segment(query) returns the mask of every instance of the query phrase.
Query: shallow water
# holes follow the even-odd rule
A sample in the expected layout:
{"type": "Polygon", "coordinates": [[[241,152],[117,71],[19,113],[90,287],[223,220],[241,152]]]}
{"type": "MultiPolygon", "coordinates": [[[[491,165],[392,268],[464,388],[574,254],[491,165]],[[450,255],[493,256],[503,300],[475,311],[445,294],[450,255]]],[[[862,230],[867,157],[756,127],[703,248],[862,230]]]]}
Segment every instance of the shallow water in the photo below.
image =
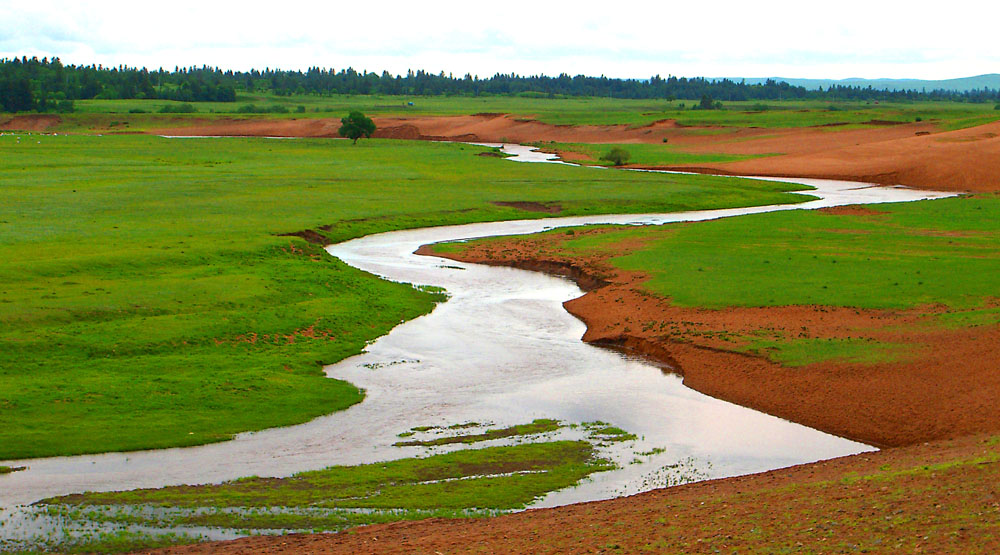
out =
{"type": "MultiPolygon", "coordinates": [[[[425,454],[427,449],[392,447],[398,434],[415,426],[452,424],[470,421],[517,425],[537,418],[557,418],[567,422],[606,421],[641,436],[637,442],[607,446],[604,453],[621,463],[621,470],[602,473],[578,487],[549,495],[535,506],[546,506],[613,497],[689,480],[745,474],[864,451],[872,448],[703,395],[683,386],[680,379],[650,364],[580,342],[585,326],[563,310],[561,303],[583,294],[575,284],[564,279],[516,269],[480,266],[411,254],[421,245],[442,241],[535,232],[561,226],[602,223],[647,224],[702,220],[769,211],[941,198],[950,194],[852,183],[804,179],[780,179],[817,187],[807,193],[823,198],[803,204],[665,214],[596,216],[475,224],[384,233],[329,246],[327,251],[354,266],[392,280],[445,287],[452,298],[430,314],[402,324],[367,348],[367,352],[326,368],[327,375],[347,380],[367,390],[366,400],[352,408],[296,426],[242,434],[228,442],[198,447],[6,462],[29,469],[0,477],[0,507],[8,507],[62,494],[221,481],[249,475],[280,476],[336,464],[354,464],[425,454]],[[635,453],[662,447],[663,453],[638,457],[635,453]]],[[[518,155],[521,161],[550,161],[524,147],[508,144],[504,150],[518,155]]]]}

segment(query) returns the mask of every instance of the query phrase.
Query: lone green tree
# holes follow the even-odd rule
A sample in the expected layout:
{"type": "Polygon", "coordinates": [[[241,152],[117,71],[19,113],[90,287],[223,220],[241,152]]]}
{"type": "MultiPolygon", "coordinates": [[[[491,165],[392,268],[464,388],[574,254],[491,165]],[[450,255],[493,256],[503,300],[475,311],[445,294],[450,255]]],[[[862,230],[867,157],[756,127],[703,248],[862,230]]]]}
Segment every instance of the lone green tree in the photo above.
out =
{"type": "Polygon", "coordinates": [[[341,119],[342,125],[338,131],[340,136],[352,139],[355,145],[362,136],[368,138],[375,132],[376,127],[372,119],[367,117],[361,111],[353,111],[346,117],[341,119]]]}
{"type": "Polygon", "coordinates": [[[620,147],[614,147],[607,153],[600,158],[601,160],[610,162],[616,166],[621,166],[628,162],[632,155],[626,150],[620,147]]]}

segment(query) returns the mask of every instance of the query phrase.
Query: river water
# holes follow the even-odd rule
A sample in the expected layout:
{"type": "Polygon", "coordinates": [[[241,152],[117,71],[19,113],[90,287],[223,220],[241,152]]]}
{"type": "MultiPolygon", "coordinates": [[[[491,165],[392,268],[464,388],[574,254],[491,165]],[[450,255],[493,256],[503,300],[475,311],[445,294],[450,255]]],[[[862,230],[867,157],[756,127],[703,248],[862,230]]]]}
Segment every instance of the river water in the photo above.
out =
{"type": "MultiPolygon", "coordinates": [[[[604,447],[604,454],[620,462],[621,470],[601,473],[577,487],[548,495],[535,506],[546,506],[613,497],[685,481],[751,473],[871,450],[869,446],[828,434],[697,393],[654,365],[580,342],[585,327],[560,306],[583,293],[569,280],[517,269],[482,266],[411,254],[423,244],[488,236],[532,233],[555,227],[601,223],[648,224],[703,220],[772,211],[949,197],[948,193],[809,179],[781,179],[816,187],[807,193],[821,198],[801,204],[665,214],[593,216],[474,224],[382,233],[327,247],[327,251],[352,266],[396,281],[444,287],[451,297],[430,314],[399,325],[360,354],[325,368],[328,376],[347,380],[365,389],[367,398],[356,406],[300,425],[241,434],[231,441],[198,447],[4,462],[10,466],[25,466],[29,469],[0,477],[0,507],[10,507],[61,494],[215,482],[246,476],[286,476],[299,471],[427,454],[425,447],[393,447],[398,434],[416,426],[449,425],[471,421],[498,426],[523,423],[536,418],[555,418],[571,423],[601,420],[638,435],[639,440],[604,447]]],[[[547,161],[549,157],[515,145],[504,146],[522,161],[547,161]]]]}

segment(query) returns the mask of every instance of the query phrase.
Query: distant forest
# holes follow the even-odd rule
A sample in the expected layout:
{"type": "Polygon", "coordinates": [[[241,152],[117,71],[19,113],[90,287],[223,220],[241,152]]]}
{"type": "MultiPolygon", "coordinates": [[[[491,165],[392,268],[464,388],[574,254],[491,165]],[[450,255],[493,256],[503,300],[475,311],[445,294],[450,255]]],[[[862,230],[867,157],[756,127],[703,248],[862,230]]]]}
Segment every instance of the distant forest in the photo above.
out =
{"type": "Polygon", "coordinates": [[[72,112],[74,100],[97,99],[161,99],[188,102],[234,102],[238,92],[267,92],[281,96],[297,94],[320,95],[348,94],[417,95],[512,95],[546,97],[588,96],[633,99],[712,99],[719,101],[806,99],[833,100],[950,100],[970,102],[1000,102],[1000,90],[986,89],[958,92],[942,90],[926,91],[896,91],[838,85],[812,90],[772,80],[752,85],[727,79],[711,80],[703,78],[653,77],[647,80],[561,75],[556,77],[498,74],[485,79],[467,74],[462,77],[411,70],[405,76],[354,71],[314,68],[304,71],[265,70],[234,71],[204,66],[150,71],[144,68],[63,65],[58,58],[22,58],[0,59],[0,108],[7,112],[32,111],[72,112]]]}

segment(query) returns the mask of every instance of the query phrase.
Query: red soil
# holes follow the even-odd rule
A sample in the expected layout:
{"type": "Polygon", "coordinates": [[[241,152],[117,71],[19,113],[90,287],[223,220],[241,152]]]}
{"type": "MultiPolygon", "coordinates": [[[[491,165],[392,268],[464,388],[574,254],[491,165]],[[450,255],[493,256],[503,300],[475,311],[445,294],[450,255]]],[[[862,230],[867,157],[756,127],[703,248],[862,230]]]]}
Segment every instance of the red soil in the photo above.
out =
{"type": "MultiPolygon", "coordinates": [[[[901,184],[939,190],[986,192],[1000,191],[1000,121],[983,126],[929,135],[915,135],[899,138],[852,143],[848,132],[834,132],[824,141],[816,141],[814,137],[787,137],[783,140],[775,139],[758,140],[739,145],[718,144],[702,147],[705,151],[750,153],[757,149],[772,149],[787,155],[720,164],[704,164],[700,168],[680,167],[688,170],[745,175],[830,178],[886,184],[901,184]],[[830,143],[824,148],[812,150],[821,143],[830,143]],[[808,146],[791,144],[802,139],[808,146]]],[[[907,125],[890,128],[894,131],[913,127],[907,125]]]]}
{"type": "Polygon", "coordinates": [[[60,123],[61,119],[58,115],[34,114],[26,115],[14,116],[5,120],[0,120],[0,129],[5,129],[29,131],[39,132],[44,131],[60,123]]]}
{"type": "Polygon", "coordinates": [[[166,135],[199,136],[247,136],[270,137],[297,137],[326,138],[339,137],[338,130],[342,123],[337,119],[303,119],[222,118],[213,120],[191,120],[191,126],[148,130],[149,134],[166,135]]]}

